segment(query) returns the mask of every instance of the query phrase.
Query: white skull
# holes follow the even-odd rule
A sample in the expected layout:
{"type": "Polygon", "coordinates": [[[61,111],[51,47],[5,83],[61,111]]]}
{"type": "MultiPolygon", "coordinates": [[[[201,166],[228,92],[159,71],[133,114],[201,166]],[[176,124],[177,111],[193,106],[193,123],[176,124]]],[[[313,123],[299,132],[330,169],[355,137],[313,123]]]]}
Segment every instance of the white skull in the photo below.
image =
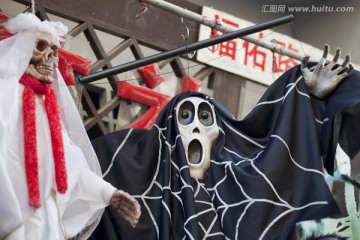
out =
{"type": "Polygon", "coordinates": [[[50,33],[44,32],[38,32],[35,44],[35,48],[33,50],[33,54],[31,59],[29,65],[26,70],[26,73],[39,80],[46,83],[53,83],[53,74],[54,70],[57,66],[58,62],[58,46],[53,43],[53,38],[50,33]]]}
{"type": "Polygon", "coordinates": [[[178,126],[186,155],[188,164],[190,170],[190,174],[193,178],[202,179],[210,164],[211,149],[213,144],[219,133],[219,128],[217,124],[213,106],[203,99],[196,97],[190,97],[179,102],[176,108],[176,113],[178,126]]]}

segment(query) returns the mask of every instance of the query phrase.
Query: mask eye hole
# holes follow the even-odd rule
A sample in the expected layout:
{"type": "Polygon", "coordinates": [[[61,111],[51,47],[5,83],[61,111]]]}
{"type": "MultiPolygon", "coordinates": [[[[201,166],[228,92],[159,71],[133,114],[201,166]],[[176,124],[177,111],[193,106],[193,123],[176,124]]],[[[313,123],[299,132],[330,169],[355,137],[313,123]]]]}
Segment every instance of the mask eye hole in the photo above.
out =
{"type": "Polygon", "coordinates": [[[200,118],[204,120],[208,119],[210,117],[209,112],[205,111],[204,111],[200,113],[200,118]]]}
{"type": "Polygon", "coordinates": [[[185,111],[181,112],[181,118],[183,119],[187,119],[191,116],[190,115],[189,111],[185,111]]]}
{"type": "Polygon", "coordinates": [[[214,122],[213,115],[211,107],[208,103],[202,102],[199,106],[198,112],[199,120],[204,126],[211,126],[214,122]]]}
{"type": "Polygon", "coordinates": [[[183,125],[187,125],[191,123],[193,121],[194,117],[194,113],[195,109],[192,103],[187,101],[180,106],[178,114],[178,119],[179,123],[183,125]]]}

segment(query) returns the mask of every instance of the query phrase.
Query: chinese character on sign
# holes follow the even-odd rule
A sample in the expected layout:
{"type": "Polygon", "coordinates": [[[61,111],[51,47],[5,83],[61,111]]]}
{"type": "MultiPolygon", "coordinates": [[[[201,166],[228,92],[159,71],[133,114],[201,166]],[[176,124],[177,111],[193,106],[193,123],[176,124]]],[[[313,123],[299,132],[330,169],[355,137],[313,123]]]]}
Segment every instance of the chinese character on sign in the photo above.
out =
{"type": "MultiPolygon", "coordinates": [[[[263,72],[265,71],[266,57],[266,52],[259,49],[259,46],[252,44],[248,43],[250,42],[245,41],[243,44],[243,46],[245,49],[245,53],[244,64],[247,65],[248,65],[248,61],[251,61],[250,58],[252,58],[252,64],[251,67],[256,68],[256,67],[260,68],[263,72]]],[[[262,38],[263,35],[260,31],[259,36],[259,38],[262,38]]]]}
{"type": "MultiPolygon", "coordinates": [[[[295,59],[282,55],[275,53],[274,52],[273,58],[274,57],[273,61],[274,60],[273,66],[272,68],[273,72],[281,73],[285,72],[291,68],[297,65],[298,65],[298,63],[295,59]]],[[[285,43],[278,41],[276,41],[276,43],[287,48],[292,51],[297,52],[298,52],[298,50],[294,48],[292,44],[290,43],[286,45],[285,43]]]]}
{"type": "MultiPolygon", "coordinates": [[[[236,56],[236,54],[237,44],[235,40],[229,40],[229,41],[221,43],[218,46],[219,50],[218,54],[221,56],[227,56],[231,58],[233,60],[235,60],[236,56]]],[[[236,23],[229,20],[223,18],[222,20],[222,24],[223,23],[230,26],[235,28],[239,28],[239,25],[236,23]]],[[[210,37],[215,37],[220,35],[220,32],[214,29],[212,32],[210,37]]],[[[212,46],[211,48],[212,52],[215,52],[217,48],[217,46],[212,46]]],[[[219,19],[219,15],[215,15],[215,19],[217,20],[219,19]]]]}

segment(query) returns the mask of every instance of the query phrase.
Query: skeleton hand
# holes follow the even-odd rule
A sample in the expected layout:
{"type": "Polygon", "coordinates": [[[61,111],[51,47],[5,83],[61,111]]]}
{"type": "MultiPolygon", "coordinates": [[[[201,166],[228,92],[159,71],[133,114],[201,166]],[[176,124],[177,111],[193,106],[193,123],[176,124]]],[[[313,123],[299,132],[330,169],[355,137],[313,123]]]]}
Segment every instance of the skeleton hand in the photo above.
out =
{"type": "Polygon", "coordinates": [[[116,190],[113,194],[110,200],[110,204],[117,210],[125,220],[129,222],[132,227],[135,227],[138,222],[139,219],[141,214],[140,206],[136,199],[129,195],[128,193],[121,190],[116,190]]]}
{"type": "Polygon", "coordinates": [[[330,63],[325,63],[330,47],[326,43],[323,55],[313,71],[310,71],[307,67],[307,62],[310,57],[304,57],[301,62],[301,69],[305,82],[308,87],[310,92],[314,95],[319,98],[324,98],[328,95],[348,76],[353,72],[354,68],[350,61],[350,57],[351,56],[347,55],[342,65],[334,68],[340,55],[340,49],[337,47],[335,55],[333,59],[330,63]]]}

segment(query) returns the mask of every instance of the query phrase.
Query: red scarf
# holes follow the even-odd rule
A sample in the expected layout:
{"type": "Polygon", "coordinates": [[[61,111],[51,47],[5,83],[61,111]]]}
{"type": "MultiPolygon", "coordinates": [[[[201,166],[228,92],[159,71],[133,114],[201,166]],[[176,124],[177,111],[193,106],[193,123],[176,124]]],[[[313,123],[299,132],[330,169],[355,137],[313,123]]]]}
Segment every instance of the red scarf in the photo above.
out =
{"type": "Polygon", "coordinates": [[[19,82],[26,86],[23,92],[23,110],[24,132],[25,171],[29,198],[29,205],[38,209],[41,206],[40,199],[38,168],[37,143],[36,131],[35,94],[40,94],[45,96],[44,104],[49,124],[55,168],[55,177],[58,193],[65,193],[67,189],[67,177],[65,163],[63,142],[61,130],[61,125],[58,105],[56,95],[50,84],[41,83],[36,79],[24,73],[19,82]]]}

